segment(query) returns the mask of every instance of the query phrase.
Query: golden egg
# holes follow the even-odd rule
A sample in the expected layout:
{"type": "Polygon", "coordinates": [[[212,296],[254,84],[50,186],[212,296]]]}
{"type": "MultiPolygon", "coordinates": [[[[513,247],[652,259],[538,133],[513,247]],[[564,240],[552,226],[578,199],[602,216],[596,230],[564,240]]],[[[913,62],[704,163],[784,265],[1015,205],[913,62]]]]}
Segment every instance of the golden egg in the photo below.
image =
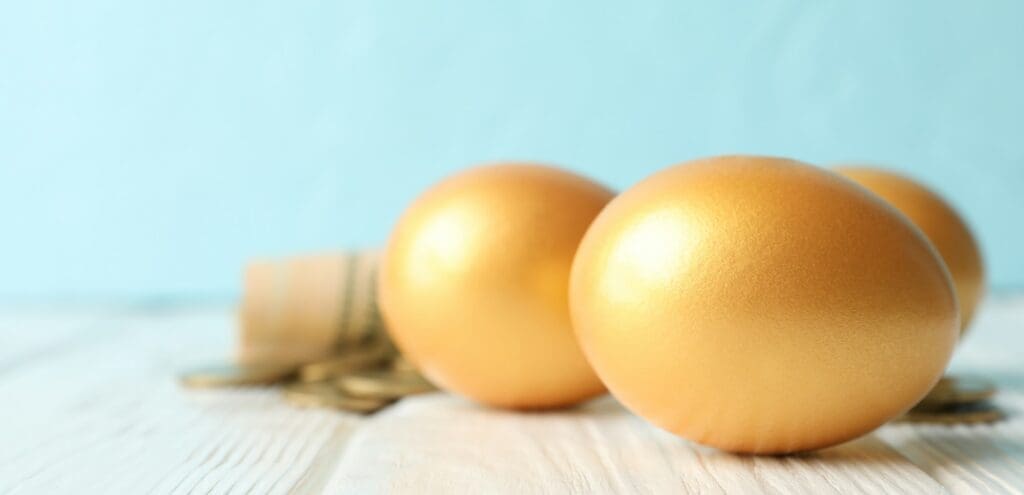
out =
{"type": "Polygon", "coordinates": [[[984,294],[985,277],[983,263],[979,247],[967,225],[953,208],[941,197],[921,184],[893,172],[868,167],[844,166],[834,170],[872,191],[905,215],[919,228],[933,244],[940,254],[951,274],[960,305],[961,321],[961,333],[967,329],[984,294]]]}
{"type": "Polygon", "coordinates": [[[780,158],[731,156],[698,160],[661,171],[619,195],[598,216],[583,239],[573,265],[570,289],[571,314],[581,347],[609,390],[628,408],[658,426],[693,441],[731,451],[749,453],[786,453],[830,446],[863,435],[914,405],[939,380],[957,340],[958,309],[949,276],[938,255],[921,233],[874,195],[826,170],[780,158]]]}
{"type": "Polygon", "coordinates": [[[417,199],[402,216],[390,238],[382,260],[379,284],[379,304],[392,336],[403,353],[438,386],[491,406],[522,409],[552,408],[570,405],[603,393],[605,389],[584,358],[572,332],[568,306],[568,282],[573,256],[588,225],[614,195],[609,189],[569,171],[533,164],[501,164],[471,169],[440,182],[417,199]]]}

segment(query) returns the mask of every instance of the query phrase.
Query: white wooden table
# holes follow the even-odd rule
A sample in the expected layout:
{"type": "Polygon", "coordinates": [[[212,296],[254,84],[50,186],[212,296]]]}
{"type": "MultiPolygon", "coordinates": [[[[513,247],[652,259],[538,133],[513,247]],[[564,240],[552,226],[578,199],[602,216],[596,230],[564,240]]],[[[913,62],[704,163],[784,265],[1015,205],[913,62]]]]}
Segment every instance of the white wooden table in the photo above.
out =
{"type": "Polygon", "coordinates": [[[447,395],[435,394],[407,400],[367,418],[324,410],[299,410],[284,403],[274,389],[186,390],[176,385],[177,370],[223,360],[232,346],[235,326],[232,308],[158,307],[93,308],[9,307],[0,310],[0,493],[417,493],[518,494],[541,493],[1024,493],[1024,296],[992,297],[954,361],[953,371],[986,375],[1001,384],[997,401],[1011,419],[991,426],[925,426],[889,425],[860,440],[815,454],[791,457],[739,457],[695,446],[651,427],[606,398],[574,410],[552,413],[518,414],[486,410],[447,395]]]}

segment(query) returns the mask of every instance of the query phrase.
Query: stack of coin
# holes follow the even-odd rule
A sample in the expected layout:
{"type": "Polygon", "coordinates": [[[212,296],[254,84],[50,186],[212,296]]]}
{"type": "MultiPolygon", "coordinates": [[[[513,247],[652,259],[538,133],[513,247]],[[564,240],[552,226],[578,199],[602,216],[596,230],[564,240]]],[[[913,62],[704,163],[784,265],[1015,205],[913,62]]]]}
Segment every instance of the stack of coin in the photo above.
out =
{"type": "Polygon", "coordinates": [[[284,399],[298,407],[323,407],[358,413],[372,413],[406,396],[434,391],[435,387],[399,356],[391,343],[382,337],[356,345],[352,345],[328,358],[299,365],[275,364],[237,364],[203,368],[184,373],[180,378],[183,385],[194,388],[282,385],[284,399]]]}
{"type": "Polygon", "coordinates": [[[1003,412],[989,401],[996,394],[996,387],[989,381],[975,377],[966,377],[944,376],[926,397],[899,420],[903,422],[945,424],[963,424],[992,423],[1004,418],[1003,412]]]}
{"type": "Polygon", "coordinates": [[[237,363],[194,370],[180,375],[183,386],[196,388],[282,385],[285,400],[299,407],[325,407],[360,413],[374,412],[405,396],[435,390],[433,386],[402,358],[387,337],[375,301],[376,251],[302,256],[283,260],[252,262],[246,270],[244,295],[240,315],[237,363]]]}
{"type": "Polygon", "coordinates": [[[372,413],[406,396],[437,390],[414,369],[410,369],[391,344],[385,340],[378,340],[344,351],[329,359],[306,364],[297,368],[296,380],[284,386],[284,396],[290,403],[302,407],[325,407],[360,413],[372,413]]]}

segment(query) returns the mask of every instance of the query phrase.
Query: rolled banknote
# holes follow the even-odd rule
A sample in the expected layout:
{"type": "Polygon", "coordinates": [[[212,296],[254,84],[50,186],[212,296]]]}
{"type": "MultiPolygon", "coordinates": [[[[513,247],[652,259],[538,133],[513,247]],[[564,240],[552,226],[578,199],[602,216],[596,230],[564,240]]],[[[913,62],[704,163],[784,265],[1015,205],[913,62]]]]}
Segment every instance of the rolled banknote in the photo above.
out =
{"type": "Polygon", "coordinates": [[[243,297],[239,312],[237,359],[242,364],[265,363],[303,363],[326,358],[348,347],[361,345],[375,338],[386,338],[375,298],[377,251],[368,250],[304,255],[280,259],[261,259],[250,262],[245,270],[243,297]]]}

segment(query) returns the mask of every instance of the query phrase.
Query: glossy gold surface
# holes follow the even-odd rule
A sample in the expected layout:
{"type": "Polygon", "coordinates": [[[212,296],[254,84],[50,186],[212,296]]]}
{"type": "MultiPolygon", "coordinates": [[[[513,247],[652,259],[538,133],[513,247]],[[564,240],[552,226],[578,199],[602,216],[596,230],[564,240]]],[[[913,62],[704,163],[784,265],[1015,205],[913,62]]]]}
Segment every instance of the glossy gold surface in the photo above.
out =
{"type": "Polygon", "coordinates": [[[930,240],[939,252],[951,273],[960,303],[961,321],[961,333],[966,331],[985,292],[985,278],[983,262],[979,247],[966,223],[944,199],[921,184],[893,172],[867,167],[842,166],[835,169],[839,173],[867,188],[907,216],[930,240]]]}
{"type": "Polygon", "coordinates": [[[522,164],[506,164],[474,168],[449,178],[427,191],[406,210],[391,236],[382,262],[379,284],[379,301],[389,331],[404,355],[436,385],[491,406],[526,409],[567,406],[602,393],[604,388],[581,354],[572,332],[568,310],[568,277],[574,253],[588,225],[614,194],[607,189],[573,173],[545,166],[522,164]]]}
{"type": "Polygon", "coordinates": [[[735,156],[694,161],[659,172],[618,196],[597,218],[581,243],[572,271],[570,300],[573,320],[582,348],[604,383],[625,406],[660,427],[697,442],[730,451],[752,453],[785,453],[826,447],[862,435],[909,409],[938,381],[957,341],[958,309],[948,273],[933,248],[918,231],[875,196],[828,171],[785,159],[735,156]]]}

